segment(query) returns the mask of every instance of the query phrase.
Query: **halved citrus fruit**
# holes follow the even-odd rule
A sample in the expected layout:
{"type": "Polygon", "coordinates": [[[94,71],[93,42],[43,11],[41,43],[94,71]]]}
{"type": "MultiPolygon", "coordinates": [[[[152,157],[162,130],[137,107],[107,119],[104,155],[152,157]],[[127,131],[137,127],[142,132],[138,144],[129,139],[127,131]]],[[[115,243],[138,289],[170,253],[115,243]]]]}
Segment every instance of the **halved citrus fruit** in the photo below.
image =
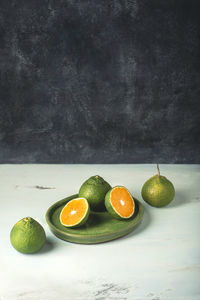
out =
{"type": "Polygon", "coordinates": [[[114,217],[118,219],[128,219],[132,217],[135,211],[135,202],[133,198],[129,192],[125,187],[121,186],[117,186],[108,191],[105,197],[105,205],[107,209],[108,212],[114,217]]]}
{"type": "Polygon", "coordinates": [[[88,202],[85,198],[76,198],[71,200],[63,207],[63,208],[60,214],[60,221],[63,226],[68,227],[78,227],[84,224],[87,220],[89,216],[90,210],[90,208],[88,202]]]}

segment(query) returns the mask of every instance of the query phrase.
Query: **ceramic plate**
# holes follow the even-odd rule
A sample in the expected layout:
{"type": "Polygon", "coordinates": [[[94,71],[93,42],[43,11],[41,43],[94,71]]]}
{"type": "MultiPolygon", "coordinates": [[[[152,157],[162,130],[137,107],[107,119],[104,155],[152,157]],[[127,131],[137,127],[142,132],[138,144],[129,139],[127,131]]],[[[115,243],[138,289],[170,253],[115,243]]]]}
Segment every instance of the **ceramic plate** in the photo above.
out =
{"type": "Polygon", "coordinates": [[[50,207],[47,211],[46,216],[46,220],[50,228],[54,235],[63,240],[75,243],[88,244],[93,244],[97,243],[106,242],[126,235],[134,230],[138,226],[142,219],[144,211],[142,204],[137,200],[135,200],[136,204],[136,210],[132,218],[125,220],[119,220],[115,219],[106,212],[91,212],[89,218],[86,223],[82,226],[78,228],[66,228],[60,223],[59,216],[62,209],[66,204],[70,200],[79,196],[77,194],[68,197],[57,202],[50,207]]]}

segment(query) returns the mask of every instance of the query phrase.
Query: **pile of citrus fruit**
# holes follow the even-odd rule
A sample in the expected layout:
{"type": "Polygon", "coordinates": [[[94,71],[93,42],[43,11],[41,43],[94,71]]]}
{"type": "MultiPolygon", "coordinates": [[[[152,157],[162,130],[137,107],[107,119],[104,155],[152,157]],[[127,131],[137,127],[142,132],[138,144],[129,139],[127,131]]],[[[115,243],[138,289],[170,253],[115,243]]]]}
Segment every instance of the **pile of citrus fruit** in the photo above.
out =
{"type": "MultiPolygon", "coordinates": [[[[112,188],[111,185],[98,175],[91,177],[82,184],[79,190],[78,197],[71,200],[64,206],[59,215],[60,222],[63,226],[71,228],[79,227],[86,223],[89,217],[91,211],[98,211],[96,212],[107,211],[110,215],[110,216],[119,220],[127,220],[135,217],[135,213],[137,205],[137,201],[133,197],[126,187],[120,185],[112,188]]],[[[10,235],[11,242],[14,248],[20,252],[25,253],[34,253],[40,250],[46,242],[46,236],[43,227],[38,222],[28,216],[16,223],[13,228],[10,235]]],[[[165,177],[160,175],[159,167],[157,164],[158,173],[145,182],[142,188],[142,198],[150,205],[156,207],[160,207],[168,205],[173,200],[175,193],[174,185],[165,177]]]]}
{"type": "Polygon", "coordinates": [[[113,188],[103,178],[98,175],[90,177],[87,181],[85,181],[80,188],[78,198],[72,199],[65,205],[60,214],[60,221],[63,226],[70,227],[76,227],[85,224],[90,214],[90,210],[97,211],[103,211],[106,209],[111,216],[118,219],[128,219],[132,217],[134,213],[135,209],[135,201],[129,192],[125,187],[121,186],[117,186],[113,188]]]}

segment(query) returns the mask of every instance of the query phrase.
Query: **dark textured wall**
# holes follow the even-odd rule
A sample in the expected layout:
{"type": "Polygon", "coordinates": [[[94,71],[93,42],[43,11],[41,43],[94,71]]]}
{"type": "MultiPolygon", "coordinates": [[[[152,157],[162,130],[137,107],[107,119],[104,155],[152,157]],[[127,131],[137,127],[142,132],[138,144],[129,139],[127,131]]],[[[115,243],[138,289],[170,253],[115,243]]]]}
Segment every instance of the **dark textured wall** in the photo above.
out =
{"type": "Polygon", "coordinates": [[[200,163],[199,147],[200,143],[199,121],[200,113],[200,1],[157,0],[106,0],[102,1],[66,0],[32,0],[16,1],[0,0],[0,99],[1,103],[0,116],[0,163],[9,163],[144,163],[151,162],[174,163],[200,163]]]}

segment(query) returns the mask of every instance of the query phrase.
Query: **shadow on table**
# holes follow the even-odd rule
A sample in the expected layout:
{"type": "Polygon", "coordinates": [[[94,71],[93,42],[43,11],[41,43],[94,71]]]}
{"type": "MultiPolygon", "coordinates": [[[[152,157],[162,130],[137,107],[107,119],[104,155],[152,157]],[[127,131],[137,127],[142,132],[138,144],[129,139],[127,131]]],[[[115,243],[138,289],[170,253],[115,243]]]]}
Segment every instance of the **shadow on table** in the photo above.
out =
{"type": "Polygon", "coordinates": [[[46,242],[44,246],[42,248],[38,253],[39,254],[44,254],[51,251],[55,248],[57,244],[51,237],[47,237],[46,242]]]}
{"type": "Polygon", "coordinates": [[[178,207],[178,206],[186,204],[190,202],[190,200],[188,198],[187,196],[186,198],[187,192],[181,191],[176,191],[175,193],[175,197],[169,205],[170,206],[165,206],[170,208],[174,207],[178,207]]]}
{"type": "MultiPolygon", "coordinates": [[[[143,231],[149,226],[151,222],[151,218],[150,211],[148,208],[148,205],[144,206],[144,214],[143,218],[141,222],[134,231],[127,235],[121,238],[123,238],[124,239],[129,238],[132,236],[139,234],[143,231]]],[[[152,208],[156,210],[161,210],[163,209],[177,207],[181,205],[184,205],[192,201],[188,199],[188,198],[186,195],[188,194],[183,191],[177,191],[173,200],[170,204],[164,207],[156,208],[152,208]]],[[[200,198],[196,199],[196,201],[200,201],[200,198]]]]}
{"type": "Polygon", "coordinates": [[[143,218],[141,222],[134,231],[127,235],[121,238],[123,238],[123,239],[128,238],[132,237],[131,236],[139,234],[146,229],[149,225],[151,221],[151,217],[149,212],[147,208],[145,206],[144,208],[144,213],[143,218]]]}

